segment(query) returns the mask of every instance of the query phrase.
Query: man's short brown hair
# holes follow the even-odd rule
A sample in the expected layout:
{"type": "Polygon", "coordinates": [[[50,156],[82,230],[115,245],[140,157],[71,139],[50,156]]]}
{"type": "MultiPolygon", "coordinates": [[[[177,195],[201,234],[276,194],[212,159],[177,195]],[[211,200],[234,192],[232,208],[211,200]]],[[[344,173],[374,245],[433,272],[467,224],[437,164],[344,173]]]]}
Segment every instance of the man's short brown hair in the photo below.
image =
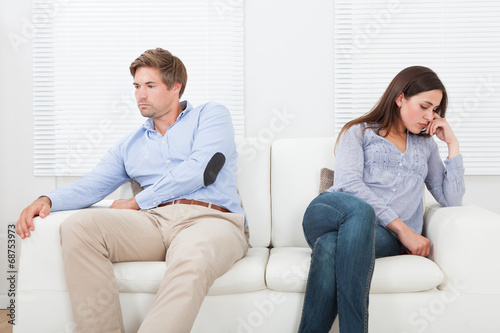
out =
{"type": "Polygon", "coordinates": [[[165,83],[168,89],[172,88],[174,83],[177,82],[183,84],[179,92],[179,98],[182,96],[187,82],[187,72],[185,67],[181,60],[178,57],[174,56],[168,51],[161,48],[157,48],[155,49],[147,50],[136,59],[134,60],[130,66],[130,74],[134,77],[138,68],[143,67],[150,67],[158,69],[162,78],[163,83],[165,83]]]}

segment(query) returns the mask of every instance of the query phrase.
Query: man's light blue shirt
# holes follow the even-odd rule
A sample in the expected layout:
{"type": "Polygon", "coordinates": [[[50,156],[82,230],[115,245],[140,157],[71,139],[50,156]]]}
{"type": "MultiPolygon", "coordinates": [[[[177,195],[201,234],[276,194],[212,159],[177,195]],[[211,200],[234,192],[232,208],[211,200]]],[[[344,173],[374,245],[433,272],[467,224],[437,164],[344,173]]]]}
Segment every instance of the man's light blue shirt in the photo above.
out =
{"type": "Polygon", "coordinates": [[[443,206],[460,206],[465,192],[463,159],[462,154],[442,162],[437,145],[432,137],[420,136],[408,133],[406,151],[402,154],[394,144],[379,135],[372,129],[367,129],[363,132],[365,124],[359,124],[353,126],[341,135],[337,149],[334,184],[328,191],[333,192],[346,192],[354,195],[364,200],[374,208],[379,225],[384,227],[398,217],[411,229],[420,234],[423,226],[423,203],[424,183],[436,200],[443,206]]]}
{"type": "Polygon", "coordinates": [[[141,128],[125,137],[112,147],[93,170],[85,175],[78,181],[70,185],[56,189],[47,195],[52,202],[52,211],[76,209],[87,207],[101,200],[124,183],[132,179],[138,182],[145,189],[135,197],[140,209],[152,209],[163,203],[182,198],[205,201],[224,207],[234,213],[244,214],[237,190],[237,157],[233,127],[229,111],[224,106],[214,103],[207,103],[195,108],[186,102],[181,102],[183,110],[173,125],[169,127],[164,136],[154,129],[154,122],[149,118],[141,128]],[[209,160],[217,153],[222,153],[226,160],[224,165],[213,184],[204,186],[204,172],[209,160]]]}

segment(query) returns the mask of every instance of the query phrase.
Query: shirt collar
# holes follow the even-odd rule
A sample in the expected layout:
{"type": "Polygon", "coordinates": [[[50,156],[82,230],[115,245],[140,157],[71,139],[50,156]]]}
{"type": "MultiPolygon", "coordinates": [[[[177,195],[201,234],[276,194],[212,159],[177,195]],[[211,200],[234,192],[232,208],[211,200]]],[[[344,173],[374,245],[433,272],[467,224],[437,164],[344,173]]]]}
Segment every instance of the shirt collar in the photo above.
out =
{"type": "Polygon", "coordinates": [[[181,101],[180,103],[182,111],[179,115],[177,119],[178,120],[179,120],[192,110],[192,108],[191,104],[187,101],[181,101]]]}
{"type": "MultiPolygon", "coordinates": [[[[177,119],[178,122],[181,118],[182,118],[188,113],[192,110],[192,105],[187,101],[181,101],[180,104],[182,110],[183,110],[179,115],[177,119]]],[[[153,131],[154,131],[154,123],[152,119],[150,118],[149,118],[144,122],[143,126],[146,130],[153,131]]]]}

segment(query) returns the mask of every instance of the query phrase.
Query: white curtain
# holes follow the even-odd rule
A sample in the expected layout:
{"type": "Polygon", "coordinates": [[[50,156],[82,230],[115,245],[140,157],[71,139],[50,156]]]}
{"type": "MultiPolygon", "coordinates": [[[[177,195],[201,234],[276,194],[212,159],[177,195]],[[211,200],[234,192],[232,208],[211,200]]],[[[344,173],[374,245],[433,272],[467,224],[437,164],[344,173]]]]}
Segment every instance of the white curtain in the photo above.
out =
{"type": "MultiPolygon", "coordinates": [[[[346,122],[369,111],[378,100],[393,77],[402,69],[414,65],[428,66],[437,73],[446,87],[449,97],[447,117],[460,142],[467,175],[500,175],[500,1],[494,1],[362,1],[347,1],[335,0],[334,47],[334,73],[335,123],[337,134],[346,122]]],[[[437,138],[444,159],[447,153],[445,145],[437,138]]]]}
{"type": "Polygon", "coordinates": [[[129,0],[33,0],[34,44],[33,48],[34,66],[34,108],[35,128],[34,175],[61,176],[78,176],[90,170],[117,140],[142,125],[145,119],[141,117],[136,105],[129,67],[130,63],[146,50],[159,47],[169,50],[183,61],[188,71],[188,82],[182,99],[186,99],[195,106],[208,101],[221,102],[231,111],[237,137],[244,135],[243,62],[243,1],[232,0],[228,2],[201,0],[166,1],[154,0],[137,1],[129,0]]]}

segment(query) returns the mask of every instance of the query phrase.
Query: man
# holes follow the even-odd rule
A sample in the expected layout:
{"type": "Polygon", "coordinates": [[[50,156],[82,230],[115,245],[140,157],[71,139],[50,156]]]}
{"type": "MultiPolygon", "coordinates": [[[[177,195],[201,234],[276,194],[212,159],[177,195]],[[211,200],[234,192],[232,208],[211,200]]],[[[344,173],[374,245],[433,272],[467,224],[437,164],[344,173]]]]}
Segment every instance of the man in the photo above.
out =
{"type": "Polygon", "coordinates": [[[179,102],[188,78],[182,61],[167,51],[159,48],[146,51],[131,64],[130,71],[134,79],[135,94],[141,114],[148,119],[141,128],[119,141],[104,157],[94,170],[75,183],[55,190],[36,200],[23,211],[16,225],[16,232],[24,239],[34,232],[33,217],[38,215],[43,218],[53,211],[87,207],[100,200],[124,183],[133,179],[145,189],[131,199],[114,201],[110,208],[84,210],[70,216],[60,227],[60,232],[66,279],[74,318],[78,332],[123,332],[124,328],[112,263],[123,261],[165,261],[167,269],[154,302],[138,332],[189,332],[193,324],[203,300],[214,280],[229,270],[235,262],[245,255],[248,245],[244,232],[245,219],[236,184],[236,155],[233,129],[229,111],[220,105],[211,102],[195,108],[185,101],[179,102]],[[92,305],[102,294],[110,302],[98,314],[92,305]]]}

